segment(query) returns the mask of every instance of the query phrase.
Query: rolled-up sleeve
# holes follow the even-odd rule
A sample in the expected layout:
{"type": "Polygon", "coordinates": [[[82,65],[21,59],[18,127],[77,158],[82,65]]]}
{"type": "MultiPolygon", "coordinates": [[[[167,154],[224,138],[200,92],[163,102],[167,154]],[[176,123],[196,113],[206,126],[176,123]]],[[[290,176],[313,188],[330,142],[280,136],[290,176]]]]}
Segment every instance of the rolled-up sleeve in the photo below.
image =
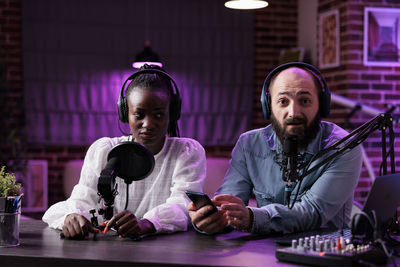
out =
{"type": "MultiPolygon", "coordinates": [[[[310,188],[303,188],[303,193],[295,203],[293,209],[281,204],[271,204],[258,208],[251,207],[254,217],[252,228],[252,233],[268,233],[272,231],[287,233],[311,229],[326,225],[330,222],[333,222],[334,226],[339,227],[346,225],[349,220],[348,216],[349,212],[346,212],[342,209],[351,209],[351,205],[355,188],[356,188],[361,169],[362,158],[360,146],[352,150],[335,159],[331,162],[321,171],[319,176],[310,188]]],[[[292,201],[295,194],[296,187],[292,196],[292,201]]]]}

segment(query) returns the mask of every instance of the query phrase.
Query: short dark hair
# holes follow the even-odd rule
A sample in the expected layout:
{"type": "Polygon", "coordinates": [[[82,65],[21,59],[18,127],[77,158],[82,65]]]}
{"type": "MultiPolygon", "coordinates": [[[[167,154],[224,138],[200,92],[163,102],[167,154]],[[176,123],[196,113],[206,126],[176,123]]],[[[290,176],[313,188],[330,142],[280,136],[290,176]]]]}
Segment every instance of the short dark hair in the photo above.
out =
{"type": "MultiPolygon", "coordinates": [[[[127,97],[131,93],[134,87],[140,87],[144,89],[164,89],[166,93],[167,92],[169,96],[171,96],[172,88],[171,81],[165,77],[159,74],[155,73],[144,73],[135,77],[129,84],[125,93],[127,97]]],[[[158,66],[154,65],[148,65],[146,64],[143,66],[138,70],[154,69],[162,71],[166,73],[166,71],[162,68],[158,66]]]]}

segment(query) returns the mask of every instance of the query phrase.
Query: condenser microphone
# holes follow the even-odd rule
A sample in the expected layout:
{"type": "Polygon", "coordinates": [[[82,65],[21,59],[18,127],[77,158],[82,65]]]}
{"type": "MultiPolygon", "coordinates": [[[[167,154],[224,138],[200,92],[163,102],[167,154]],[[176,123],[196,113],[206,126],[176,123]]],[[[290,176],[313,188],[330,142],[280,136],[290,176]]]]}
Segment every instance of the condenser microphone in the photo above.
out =
{"type": "Polygon", "coordinates": [[[122,179],[128,185],[135,181],[141,180],[150,175],[153,170],[155,163],[154,155],[144,146],[138,143],[131,141],[125,141],[114,146],[108,154],[107,159],[107,163],[100,175],[98,182],[98,195],[105,200],[104,201],[105,208],[99,211],[100,214],[105,214],[105,219],[111,219],[113,212],[114,197],[118,194],[116,186],[115,179],[117,176],[122,179]]]}
{"type": "Polygon", "coordinates": [[[131,141],[125,141],[114,146],[108,154],[107,159],[109,162],[113,159],[117,159],[117,163],[114,170],[116,175],[117,176],[124,180],[125,183],[130,184],[134,181],[141,180],[147,177],[152,171],[154,167],[155,163],[154,157],[152,153],[144,146],[138,143],[131,141]]]}
{"type": "Polygon", "coordinates": [[[284,144],[284,151],[283,149],[284,156],[288,159],[287,162],[288,180],[291,182],[295,182],[297,178],[297,165],[298,157],[297,159],[298,147],[298,137],[295,135],[288,135],[285,137],[284,144]]]}
{"type": "Polygon", "coordinates": [[[285,201],[289,206],[291,193],[293,189],[292,183],[296,182],[298,175],[297,165],[298,165],[297,161],[298,153],[298,137],[295,135],[287,135],[284,140],[283,149],[283,161],[284,163],[282,177],[286,183],[285,190],[285,201]]]}

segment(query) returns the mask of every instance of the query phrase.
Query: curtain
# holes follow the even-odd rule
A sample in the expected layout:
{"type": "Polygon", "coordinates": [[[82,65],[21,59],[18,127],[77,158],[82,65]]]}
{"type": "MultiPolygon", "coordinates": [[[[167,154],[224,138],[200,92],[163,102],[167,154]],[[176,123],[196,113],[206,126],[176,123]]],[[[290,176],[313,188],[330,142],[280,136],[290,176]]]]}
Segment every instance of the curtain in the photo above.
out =
{"type": "Polygon", "coordinates": [[[131,66],[135,55],[143,50],[145,40],[150,40],[154,51],[160,56],[165,68],[177,83],[182,99],[182,114],[179,124],[182,136],[194,138],[204,145],[233,145],[241,133],[249,129],[252,109],[254,49],[254,12],[226,9],[221,0],[151,0],[143,1],[121,0],[73,0],[69,1],[49,0],[22,0],[24,99],[24,104],[28,133],[28,142],[48,144],[89,144],[102,136],[119,136],[130,129],[125,125],[121,125],[122,133],[119,128],[116,102],[123,83],[135,70],[131,66]]]}

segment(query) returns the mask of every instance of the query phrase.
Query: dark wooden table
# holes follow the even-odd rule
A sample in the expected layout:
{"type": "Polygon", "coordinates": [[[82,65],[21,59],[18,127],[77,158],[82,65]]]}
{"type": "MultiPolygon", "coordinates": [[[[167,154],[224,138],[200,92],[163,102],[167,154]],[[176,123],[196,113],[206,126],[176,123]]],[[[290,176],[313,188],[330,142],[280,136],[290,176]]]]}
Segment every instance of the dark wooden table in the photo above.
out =
{"type": "Polygon", "coordinates": [[[78,241],[61,239],[58,231],[48,228],[46,224],[38,220],[21,220],[20,237],[20,246],[13,248],[0,248],[0,266],[50,266],[54,267],[69,266],[80,267],[97,266],[208,266],[287,266],[289,264],[278,262],[274,255],[276,247],[273,238],[250,236],[249,234],[236,231],[216,236],[209,236],[196,233],[193,229],[186,232],[182,232],[166,235],[149,236],[140,241],[133,241],[129,239],[121,239],[113,232],[108,232],[107,235],[100,234],[94,239],[92,234],[88,240],[78,241]]]}

